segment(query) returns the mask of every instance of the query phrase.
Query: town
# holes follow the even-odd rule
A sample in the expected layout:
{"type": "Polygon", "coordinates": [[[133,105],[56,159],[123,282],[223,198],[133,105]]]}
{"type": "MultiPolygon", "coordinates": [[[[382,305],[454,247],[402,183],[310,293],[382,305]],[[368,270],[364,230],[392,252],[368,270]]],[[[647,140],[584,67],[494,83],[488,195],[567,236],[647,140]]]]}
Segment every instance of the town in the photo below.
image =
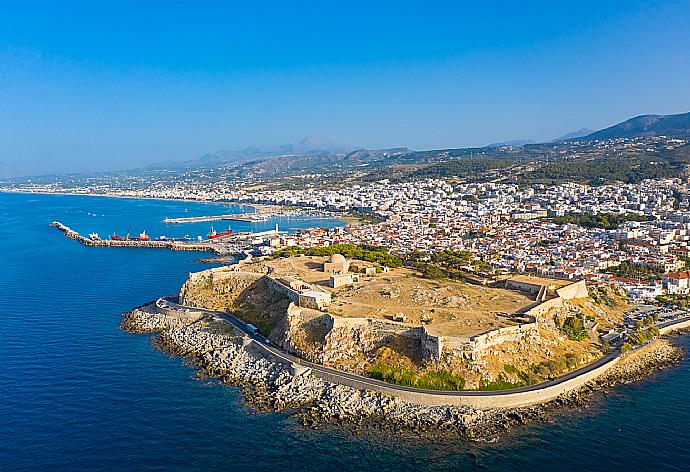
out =
{"type": "MultiPolygon", "coordinates": [[[[370,171],[368,179],[352,179],[353,172],[341,172],[338,184],[320,181],[321,173],[295,173],[274,179],[258,176],[235,180],[224,177],[238,168],[194,169],[52,181],[25,181],[10,184],[3,190],[227,202],[255,208],[255,213],[195,216],[165,220],[177,224],[218,219],[265,221],[279,215],[344,218],[348,224],[328,229],[317,227],[288,232],[277,229],[260,233],[231,234],[197,242],[124,242],[119,245],[144,246],[213,251],[220,257],[214,261],[234,265],[240,257],[257,263],[305,254],[324,255],[343,248],[350,255],[367,248],[382,248],[386,255],[371,271],[389,270],[392,260],[405,267],[421,288],[429,280],[442,281],[451,297],[467,297],[467,289],[451,288],[457,281],[482,286],[491,293],[517,277],[532,277],[554,294],[562,284],[587,283],[586,299],[593,303],[582,307],[567,301],[564,306],[578,313],[576,325],[558,328],[572,338],[590,337],[604,354],[610,345],[630,349],[650,341],[656,327],[685,320],[690,300],[690,186],[686,173],[668,174],[664,163],[651,160],[650,156],[685,148],[687,140],[661,137],[639,137],[535,146],[530,152],[538,157],[524,160],[525,149],[506,146],[477,152],[492,157],[515,154],[511,165],[488,166],[464,175],[446,175],[449,167],[484,158],[462,150],[433,153],[433,163],[426,162],[413,178],[381,178],[381,169],[370,171]],[[596,166],[604,159],[632,159],[636,166],[647,166],[641,177],[628,182],[596,180],[596,166]],[[574,163],[578,172],[584,167],[591,178],[588,183],[571,179],[534,180],[534,173],[574,163]]],[[[485,307],[475,333],[500,331],[502,316],[521,318],[521,307],[489,308],[497,303],[478,299],[472,303],[485,307]]],[[[337,309],[347,298],[342,292],[329,311],[347,317],[367,306],[366,313],[386,313],[381,305],[390,289],[379,287],[373,296],[379,300],[370,306],[359,301],[337,309]]],[[[439,335],[430,312],[407,313],[403,310],[384,314],[393,322],[414,321],[439,335]]],[[[353,285],[361,288],[360,275],[345,272],[331,277],[330,288],[353,285]]],[[[318,300],[309,301],[307,309],[330,305],[330,292],[317,289],[307,291],[318,300]]],[[[313,287],[300,278],[305,270],[285,271],[282,284],[313,287]]],[[[110,242],[94,241],[74,233],[73,238],[87,245],[114,245],[110,242]]],[[[590,351],[580,361],[598,357],[590,351]]],[[[445,309],[435,307],[437,321],[445,309]]],[[[512,294],[493,295],[511,300],[512,294]]],[[[446,322],[457,315],[446,312],[446,322]]],[[[544,301],[538,293],[532,301],[544,301]]]]}

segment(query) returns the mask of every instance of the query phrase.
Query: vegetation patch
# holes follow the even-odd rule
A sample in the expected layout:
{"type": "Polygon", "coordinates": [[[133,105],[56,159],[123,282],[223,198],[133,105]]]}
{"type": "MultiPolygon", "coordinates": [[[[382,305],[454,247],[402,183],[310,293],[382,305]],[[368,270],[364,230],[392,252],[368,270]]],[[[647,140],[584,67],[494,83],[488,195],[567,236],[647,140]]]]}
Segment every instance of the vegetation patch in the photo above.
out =
{"type": "Polygon", "coordinates": [[[563,324],[562,329],[569,339],[576,341],[581,341],[589,337],[586,329],[584,326],[583,320],[579,317],[568,317],[563,324]]]}
{"type": "Polygon", "coordinates": [[[412,370],[401,367],[388,367],[380,364],[376,364],[369,369],[369,377],[396,385],[400,385],[432,390],[444,390],[453,391],[462,390],[465,385],[465,379],[447,370],[432,370],[419,374],[412,370]]]}
{"type": "Polygon", "coordinates": [[[408,175],[408,178],[416,179],[425,178],[458,177],[469,179],[475,178],[489,171],[494,170],[503,169],[515,164],[514,160],[485,157],[467,157],[433,164],[412,173],[408,175]]]}
{"type": "Polygon", "coordinates": [[[573,224],[587,228],[596,228],[609,230],[616,229],[622,224],[629,221],[642,222],[651,221],[655,220],[653,216],[628,213],[624,214],[602,213],[596,214],[588,213],[584,213],[579,215],[574,215],[555,217],[552,221],[557,224],[573,224]]]}
{"type": "Polygon", "coordinates": [[[304,248],[299,246],[293,246],[282,249],[274,253],[274,257],[293,257],[299,254],[311,256],[329,256],[335,254],[341,254],[347,258],[360,260],[377,263],[383,266],[394,268],[403,266],[403,262],[400,258],[390,253],[386,247],[361,244],[357,245],[353,244],[334,244],[329,246],[304,248]]]}
{"type": "Polygon", "coordinates": [[[268,337],[271,332],[276,325],[276,320],[270,318],[257,309],[257,307],[251,303],[245,303],[239,306],[233,305],[227,307],[226,311],[232,314],[246,323],[249,323],[257,327],[260,333],[265,336],[268,337]]]}
{"type": "Polygon", "coordinates": [[[634,265],[624,262],[619,265],[614,267],[610,267],[604,270],[604,272],[621,277],[645,280],[653,280],[661,276],[665,272],[656,268],[634,265]]]}
{"type": "Polygon", "coordinates": [[[543,183],[554,184],[568,181],[585,182],[591,185],[603,185],[612,181],[621,181],[627,183],[637,183],[647,179],[660,179],[676,177],[682,173],[683,165],[675,162],[671,163],[666,161],[630,158],[625,159],[574,160],[554,162],[524,174],[518,178],[524,183],[543,183]]]}

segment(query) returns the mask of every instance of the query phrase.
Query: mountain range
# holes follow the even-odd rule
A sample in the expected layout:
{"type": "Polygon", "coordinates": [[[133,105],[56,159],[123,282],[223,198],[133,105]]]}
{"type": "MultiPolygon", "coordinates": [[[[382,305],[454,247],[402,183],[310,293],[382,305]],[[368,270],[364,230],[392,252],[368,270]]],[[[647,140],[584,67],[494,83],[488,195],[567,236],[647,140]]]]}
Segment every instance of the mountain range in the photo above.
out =
{"type": "Polygon", "coordinates": [[[586,128],[581,128],[581,129],[574,131],[555,139],[549,140],[551,141],[542,142],[531,139],[524,139],[512,140],[488,144],[486,147],[491,148],[504,147],[502,146],[521,147],[527,145],[533,144],[554,143],[579,138],[588,135],[596,130],[586,128]]]}
{"type": "Polygon", "coordinates": [[[283,156],[307,156],[344,154],[354,151],[357,147],[337,142],[321,136],[310,136],[296,143],[262,147],[250,146],[240,150],[223,150],[205,154],[199,158],[187,161],[167,161],[155,163],[146,167],[150,168],[211,167],[225,165],[243,164],[255,160],[283,156]]]}
{"type": "Polygon", "coordinates": [[[615,125],[592,133],[585,136],[583,140],[603,140],[617,138],[625,138],[639,136],[656,136],[679,137],[686,137],[690,136],[690,112],[686,113],[671,115],[643,115],[635,117],[615,125]]]}
{"type": "MultiPolygon", "coordinates": [[[[681,114],[667,115],[641,115],[597,131],[585,128],[569,133],[549,142],[558,142],[575,140],[584,141],[607,140],[607,139],[656,136],[679,137],[690,137],[690,112],[681,114]]],[[[531,144],[539,144],[537,140],[513,140],[489,144],[487,147],[497,147],[508,146],[519,147],[531,144]]]]}
{"type": "MultiPolygon", "coordinates": [[[[468,149],[416,152],[406,148],[399,148],[372,150],[337,142],[321,136],[311,136],[296,143],[262,147],[251,146],[238,150],[222,150],[205,154],[198,158],[185,161],[165,161],[148,165],[143,169],[180,169],[206,167],[236,166],[241,174],[258,172],[264,175],[277,175],[285,171],[300,171],[327,172],[331,169],[344,168],[354,168],[393,162],[413,164],[420,159],[427,160],[446,154],[450,151],[459,156],[470,153],[468,149]]],[[[540,143],[533,140],[516,140],[490,144],[483,149],[507,147],[518,148],[533,145],[546,145],[571,141],[590,141],[639,136],[647,136],[690,137],[690,112],[673,115],[641,115],[601,130],[595,131],[583,128],[550,141],[540,143]]],[[[34,175],[0,162],[0,178],[7,178],[34,175]]]]}

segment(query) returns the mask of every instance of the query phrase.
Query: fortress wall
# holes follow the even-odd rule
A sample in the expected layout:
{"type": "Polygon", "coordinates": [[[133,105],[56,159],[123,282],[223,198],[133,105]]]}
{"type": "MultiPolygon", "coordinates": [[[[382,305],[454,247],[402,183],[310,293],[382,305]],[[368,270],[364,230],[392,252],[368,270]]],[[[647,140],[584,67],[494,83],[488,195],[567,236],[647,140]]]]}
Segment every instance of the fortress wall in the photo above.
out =
{"type": "Polygon", "coordinates": [[[333,327],[325,337],[324,354],[324,361],[331,362],[356,358],[369,355],[382,346],[390,343],[396,338],[407,344],[410,349],[417,350],[421,356],[423,352],[422,339],[425,333],[424,327],[385,320],[366,318],[349,318],[333,317],[333,327]]]}
{"type": "Polygon", "coordinates": [[[549,314],[551,310],[557,309],[556,310],[560,309],[564,307],[564,299],[560,297],[547,300],[533,307],[524,313],[525,315],[533,318],[538,321],[540,317],[541,318],[549,314]]]}
{"type": "Polygon", "coordinates": [[[587,298],[589,295],[586,285],[585,281],[581,280],[557,289],[556,292],[559,297],[566,300],[572,299],[583,298],[587,298]]]}
{"type": "Polygon", "coordinates": [[[314,310],[304,310],[297,305],[291,302],[288,306],[284,322],[279,323],[271,334],[271,339],[278,345],[288,352],[311,361],[319,363],[323,361],[323,349],[326,337],[333,327],[333,316],[324,313],[320,315],[314,310]]]}
{"type": "Polygon", "coordinates": [[[439,339],[439,345],[441,354],[446,354],[473,359],[483,351],[493,346],[507,342],[522,342],[529,341],[540,334],[538,332],[537,322],[496,329],[479,335],[469,337],[451,336],[446,336],[439,339]]]}
{"type": "Polygon", "coordinates": [[[473,350],[478,351],[506,342],[520,342],[534,336],[538,336],[537,322],[532,323],[527,323],[519,325],[501,328],[476,336],[470,338],[473,350]]]}
{"type": "Polygon", "coordinates": [[[225,297],[227,301],[232,301],[236,298],[245,290],[260,280],[263,276],[262,274],[250,272],[240,272],[224,267],[220,267],[189,274],[188,280],[182,286],[179,293],[179,299],[182,304],[190,306],[197,306],[210,308],[207,294],[205,294],[205,290],[210,288],[211,292],[216,298],[221,295],[225,297]],[[204,283],[209,285],[203,288],[204,283]],[[231,281],[225,284],[222,283],[231,281]]]}
{"type": "Polygon", "coordinates": [[[289,298],[292,302],[297,303],[299,299],[299,292],[281,283],[272,277],[268,276],[265,276],[268,284],[269,289],[274,292],[282,294],[289,298]]]}
{"type": "Polygon", "coordinates": [[[429,334],[425,328],[422,328],[422,332],[420,338],[423,359],[435,361],[440,361],[445,347],[443,337],[429,334]]]}

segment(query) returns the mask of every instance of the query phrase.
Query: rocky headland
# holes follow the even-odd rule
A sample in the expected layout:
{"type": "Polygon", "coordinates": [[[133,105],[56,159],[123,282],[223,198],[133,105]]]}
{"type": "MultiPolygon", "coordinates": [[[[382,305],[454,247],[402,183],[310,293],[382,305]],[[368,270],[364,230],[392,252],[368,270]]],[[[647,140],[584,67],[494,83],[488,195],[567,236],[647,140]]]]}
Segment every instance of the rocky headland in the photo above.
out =
{"type": "Polygon", "coordinates": [[[546,421],[563,409],[582,404],[594,392],[619,384],[640,380],[655,370],[678,364],[684,352],[665,339],[659,339],[641,349],[628,353],[625,358],[605,374],[574,391],[569,392],[546,404],[520,408],[483,410],[467,406],[419,406],[377,392],[361,390],[325,381],[308,373],[293,375],[290,366],[271,359],[223,319],[213,315],[189,313],[161,314],[150,305],[139,307],[124,315],[121,328],[130,333],[156,333],[156,344],[167,352],[192,359],[202,374],[218,378],[229,385],[242,387],[244,399],[247,405],[262,411],[283,411],[300,418],[307,426],[328,422],[355,428],[373,428],[390,431],[414,431],[422,435],[442,432],[470,439],[485,439],[504,433],[513,426],[536,421],[546,421]]]}

